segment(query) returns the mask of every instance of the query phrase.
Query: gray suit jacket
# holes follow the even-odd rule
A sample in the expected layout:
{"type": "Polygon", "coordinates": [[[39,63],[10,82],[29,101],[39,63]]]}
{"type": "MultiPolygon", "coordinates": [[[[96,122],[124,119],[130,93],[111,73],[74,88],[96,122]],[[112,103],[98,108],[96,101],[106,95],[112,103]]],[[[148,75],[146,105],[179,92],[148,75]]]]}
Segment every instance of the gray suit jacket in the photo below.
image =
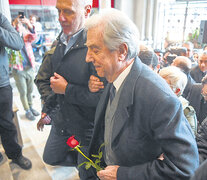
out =
{"type": "MultiPolygon", "coordinates": [[[[116,111],[114,115],[114,123],[112,137],[112,149],[118,161],[119,168],[117,174],[117,180],[135,180],[139,179],[146,180],[171,180],[187,180],[192,175],[199,164],[197,146],[190,126],[184,116],[181,104],[175,95],[164,80],[152,71],[137,58],[134,63],[132,68],[124,84],[116,111]],[[157,158],[164,152],[164,160],[162,161],[157,158]]],[[[109,96],[109,84],[102,95],[97,108],[95,118],[95,127],[93,137],[90,145],[89,152],[91,154],[97,154],[99,146],[103,143],[104,131],[104,122],[105,112],[109,96]]]]}

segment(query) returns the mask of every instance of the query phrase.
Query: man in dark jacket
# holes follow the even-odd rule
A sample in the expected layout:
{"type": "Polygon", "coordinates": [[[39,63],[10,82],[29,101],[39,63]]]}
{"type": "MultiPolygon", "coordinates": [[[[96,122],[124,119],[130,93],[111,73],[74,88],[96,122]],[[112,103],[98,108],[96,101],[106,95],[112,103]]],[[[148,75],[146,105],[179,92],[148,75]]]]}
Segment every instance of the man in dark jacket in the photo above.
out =
{"type": "Polygon", "coordinates": [[[200,164],[207,159],[207,116],[203,121],[201,125],[199,127],[198,132],[196,137],[196,141],[198,146],[199,156],[200,164]]]}
{"type": "MultiPolygon", "coordinates": [[[[88,81],[90,76],[93,75],[97,76],[94,66],[90,62],[89,64],[85,62],[86,52],[87,54],[87,48],[85,44],[86,40],[86,35],[83,29],[85,20],[88,16],[91,10],[92,5],[92,1],[72,0],[57,0],[56,8],[58,9],[59,15],[59,19],[63,32],[59,39],[53,54],[48,62],[51,66],[52,73],[52,77],[50,77],[50,86],[53,92],[52,93],[48,93],[44,107],[42,111],[43,112],[42,121],[46,115],[51,116],[52,122],[52,128],[46,144],[43,156],[43,160],[48,164],[53,165],[72,166],[76,166],[86,160],[81,155],[74,151],[70,151],[71,149],[67,146],[66,141],[70,136],[75,135],[76,138],[83,146],[82,150],[87,153],[88,146],[92,135],[96,106],[99,100],[100,93],[91,93],[88,88],[88,81]],[[52,112],[56,109],[55,113],[52,112]]],[[[79,167],[79,175],[81,179],[90,179],[91,175],[86,171],[84,167],[79,167]]],[[[42,124],[38,124],[38,128],[41,128],[42,124]]]]}
{"type": "Polygon", "coordinates": [[[174,59],[172,64],[170,65],[175,66],[181,69],[186,75],[188,80],[187,84],[185,88],[182,96],[185,98],[187,97],[191,89],[193,84],[195,84],[195,82],[192,78],[190,74],[190,70],[192,66],[191,60],[188,58],[184,56],[179,56],[174,59]]]}
{"type": "Polygon", "coordinates": [[[201,82],[202,83],[197,83],[193,85],[187,98],[187,99],[190,103],[191,107],[192,105],[194,109],[195,109],[198,121],[198,122],[200,125],[205,118],[206,118],[207,114],[207,75],[205,76],[204,76],[201,82]]]}
{"type": "MultiPolygon", "coordinates": [[[[0,133],[2,144],[6,153],[7,157],[24,169],[30,169],[32,165],[30,160],[23,156],[22,153],[22,148],[17,142],[17,131],[15,126],[13,122],[12,97],[13,97],[12,93],[12,89],[10,85],[9,78],[9,62],[7,54],[5,47],[10,48],[14,50],[20,50],[23,46],[23,42],[21,38],[17,32],[11,25],[4,15],[0,13],[0,133]]],[[[1,152],[0,154],[0,162],[3,158],[1,152]]]]}
{"type": "Polygon", "coordinates": [[[190,73],[192,78],[196,81],[194,82],[200,83],[203,77],[206,75],[207,71],[207,51],[205,51],[199,56],[198,65],[199,66],[194,67],[191,71],[190,73]]]}

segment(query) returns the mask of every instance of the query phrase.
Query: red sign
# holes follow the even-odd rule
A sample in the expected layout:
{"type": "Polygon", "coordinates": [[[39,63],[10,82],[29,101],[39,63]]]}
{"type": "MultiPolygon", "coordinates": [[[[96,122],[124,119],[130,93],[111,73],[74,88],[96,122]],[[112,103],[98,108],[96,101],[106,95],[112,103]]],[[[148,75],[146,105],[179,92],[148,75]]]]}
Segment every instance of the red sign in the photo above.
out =
{"type": "MultiPolygon", "coordinates": [[[[56,1],[58,0],[9,0],[9,4],[14,5],[45,5],[54,6],[56,5],[56,1]]],[[[99,0],[93,0],[93,6],[94,8],[98,8],[99,6],[99,0]]],[[[111,6],[114,7],[114,0],[111,0],[111,6]]]]}
{"type": "Polygon", "coordinates": [[[99,0],[93,0],[93,6],[94,8],[98,8],[99,6],[99,0]]]}
{"type": "Polygon", "coordinates": [[[55,6],[56,4],[56,0],[9,0],[9,4],[16,5],[44,5],[55,6]]]}

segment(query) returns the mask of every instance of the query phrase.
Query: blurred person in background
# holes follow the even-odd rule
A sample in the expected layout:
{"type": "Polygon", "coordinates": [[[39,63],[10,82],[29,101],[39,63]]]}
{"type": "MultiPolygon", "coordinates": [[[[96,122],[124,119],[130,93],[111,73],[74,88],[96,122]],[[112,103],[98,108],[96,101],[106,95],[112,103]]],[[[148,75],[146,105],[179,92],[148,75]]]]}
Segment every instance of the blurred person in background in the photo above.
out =
{"type": "Polygon", "coordinates": [[[199,158],[200,164],[204,162],[206,159],[207,161],[207,115],[206,117],[198,128],[198,132],[196,138],[196,140],[198,148],[199,154],[199,158]]]}
{"type": "Polygon", "coordinates": [[[207,45],[206,45],[203,47],[203,51],[206,51],[207,49],[207,45]]]}
{"type": "Polygon", "coordinates": [[[196,63],[198,63],[199,55],[198,51],[195,50],[193,53],[193,58],[196,63]]]}
{"type": "Polygon", "coordinates": [[[42,32],[43,31],[42,26],[42,25],[38,20],[37,22],[38,17],[36,15],[32,14],[33,15],[30,15],[29,19],[31,24],[35,27],[35,30],[38,34],[38,32],[42,32]]]}
{"type": "Polygon", "coordinates": [[[184,42],[182,45],[183,48],[184,46],[187,50],[186,57],[188,57],[192,62],[193,58],[193,50],[194,46],[189,40],[188,42],[184,42]]]}
{"type": "Polygon", "coordinates": [[[193,68],[190,73],[192,78],[193,78],[196,83],[200,83],[202,79],[207,73],[207,51],[203,51],[199,57],[198,61],[198,65],[193,68]]]}
{"type": "Polygon", "coordinates": [[[44,44],[43,45],[44,41],[44,37],[43,33],[42,24],[36,20],[39,18],[37,16],[33,14],[34,15],[30,15],[30,19],[29,17],[30,22],[33,26],[35,29],[37,35],[35,39],[32,44],[34,54],[35,58],[35,61],[41,63],[45,52],[46,50],[46,48],[44,44]]]}
{"type": "Polygon", "coordinates": [[[187,50],[186,57],[187,57],[191,60],[192,64],[192,67],[195,67],[197,65],[197,61],[194,59],[193,52],[194,44],[192,42],[188,41],[186,43],[185,41],[182,45],[183,48],[184,46],[187,50]]]}
{"type": "Polygon", "coordinates": [[[160,67],[160,66],[157,55],[152,51],[148,50],[144,50],[143,52],[143,50],[139,52],[139,57],[142,62],[148,66],[154,71],[157,73],[159,71],[160,67]]]}
{"type": "Polygon", "coordinates": [[[193,107],[189,105],[189,103],[182,95],[184,90],[187,83],[187,77],[185,73],[181,71],[181,69],[177,67],[173,66],[169,66],[169,67],[162,68],[159,72],[159,74],[162,78],[166,80],[173,92],[177,95],[179,99],[182,104],[184,114],[190,125],[193,131],[194,135],[198,134],[197,133],[197,119],[195,111],[193,107]]]}
{"type": "Polygon", "coordinates": [[[191,106],[193,106],[196,112],[199,125],[201,125],[202,121],[204,120],[207,115],[207,75],[205,75],[202,80],[201,83],[197,83],[193,85],[189,94],[187,98],[187,99],[190,103],[191,106]]]}
{"type": "Polygon", "coordinates": [[[185,88],[182,96],[185,98],[187,98],[188,95],[191,89],[193,84],[195,84],[195,82],[192,78],[190,74],[191,66],[192,68],[191,64],[191,60],[188,58],[184,56],[179,56],[174,59],[172,64],[170,65],[175,66],[179,68],[186,74],[187,78],[188,79],[187,84],[185,88]]]}
{"type": "Polygon", "coordinates": [[[163,61],[163,52],[159,49],[154,49],[155,54],[158,56],[159,64],[163,61]]]}
{"type": "Polygon", "coordinates": [[[21,55],[21,61],[17,64],[12,65],[13,69],[12,74],[15,80],[17,88],[20,94],[20,98],[25,111],[25,115],[27,119],[31,120],[35,120],[35,116],[39,116],[39,112],[38,112],[32,107],[33,105],[33,101],[32,96],[34,81],[34,74],[35,60],[31,43],[35,40],[36,37],[35,28],[26,17],[22,18],[18,17],[13,21],[13,25],[22,38],[24,42],[24,46],[23,47],[20,51],[21,55]]]}

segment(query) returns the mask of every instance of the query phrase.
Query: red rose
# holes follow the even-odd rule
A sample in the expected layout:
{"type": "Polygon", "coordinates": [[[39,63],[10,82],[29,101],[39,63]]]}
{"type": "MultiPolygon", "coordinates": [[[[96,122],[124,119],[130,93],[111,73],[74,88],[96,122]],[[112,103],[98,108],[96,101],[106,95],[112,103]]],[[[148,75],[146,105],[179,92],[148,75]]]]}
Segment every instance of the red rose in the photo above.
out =
{"type": "Polygon", "coordinates": [[[74,148],[79,145],[79,143],[74,137],[76,136],[72,135],[74,136],[69,137],[67,141],[67,145],[71,147],[72,148],[74,148]]]}
{"type": "MultiPolygon", "coordinates": [[[[95,155],[93,156],[99,159],[96,159],[95,163],[83,153],[80,149],[81,148],[78,141],[74,138],[76,136],[72,135],[74,136],[69,137],[67,141],[67,145],[73,149],[74,149],[79,152],[82,156],[86,158],[88,161],[82,163],[77,167],[79,167],[85,164],[85,168],[88,169],[92,166],[93,167],[98,171],[99,171],[104,169],[100,167],[101,157],[102,159],[102,152],[99,152],[98,155],[95,155]]],[[[102,144],[100,148],[104,145],[102,144]]]]}

